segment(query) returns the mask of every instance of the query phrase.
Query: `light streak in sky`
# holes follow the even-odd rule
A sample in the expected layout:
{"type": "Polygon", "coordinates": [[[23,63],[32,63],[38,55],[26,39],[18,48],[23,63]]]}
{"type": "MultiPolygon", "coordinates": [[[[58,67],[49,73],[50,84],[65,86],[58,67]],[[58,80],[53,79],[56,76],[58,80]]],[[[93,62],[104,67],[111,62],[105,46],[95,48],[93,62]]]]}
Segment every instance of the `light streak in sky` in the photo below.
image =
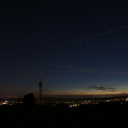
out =
{"type": "MultiPolygon", "coordinates": [[[[92,36],[91,36],[87,38],[82,39],[73,41],[68,43],[67,45],[66,43],[66,46],[76,43],[83,41],[84,41],[98,37],[102,36],[103,35],[109,34],[109,33],[117,31],[128,27],[128,26],[123,26],[125,27],[122,27],[115,29],[102,33],[92,36]]],[[[56,46],[51,49],[57,48],[61,49],[59,48],[64,47],[63,45],[59,46],[61,45],[57,46],[56,46]]],[[[87,45],[88,47],[88,42],[87,45]]]]}
{"type": "Polygon", "coordinates": [[[121,28],[114,29],[110,31],[105,32],[97,35],[86,38],[74,41],[70,42],[70,44],[76,43],[82,41],[83,41],[97,37],[108,34],[112,32],[117,31],[124,28],[127,28],[128,26],[123,26],[125,27],[119,27],[121,28]]]}

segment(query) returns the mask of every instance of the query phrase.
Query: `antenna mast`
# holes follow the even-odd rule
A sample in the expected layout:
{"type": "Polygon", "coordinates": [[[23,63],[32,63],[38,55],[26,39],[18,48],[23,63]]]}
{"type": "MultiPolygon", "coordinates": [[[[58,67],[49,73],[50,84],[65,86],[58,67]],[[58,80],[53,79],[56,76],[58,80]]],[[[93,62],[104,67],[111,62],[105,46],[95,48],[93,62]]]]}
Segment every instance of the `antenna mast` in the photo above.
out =
{"type": "Polygon", "coordinates": [[[39,93],[40,103],[41,105],[41,90],[42,84],[41,79],[40,77],[39,88],[39,93]]]}

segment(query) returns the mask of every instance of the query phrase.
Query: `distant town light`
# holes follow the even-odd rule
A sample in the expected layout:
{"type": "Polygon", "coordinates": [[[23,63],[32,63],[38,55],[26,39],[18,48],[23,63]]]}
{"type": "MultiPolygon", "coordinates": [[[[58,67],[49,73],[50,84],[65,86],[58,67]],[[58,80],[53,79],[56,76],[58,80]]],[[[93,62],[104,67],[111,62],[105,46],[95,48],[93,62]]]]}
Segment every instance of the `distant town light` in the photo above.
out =
{"type": "Polygon", "coordinates": [[[8,103],[4,102],[1,104],[5,105],[8,103]]]}

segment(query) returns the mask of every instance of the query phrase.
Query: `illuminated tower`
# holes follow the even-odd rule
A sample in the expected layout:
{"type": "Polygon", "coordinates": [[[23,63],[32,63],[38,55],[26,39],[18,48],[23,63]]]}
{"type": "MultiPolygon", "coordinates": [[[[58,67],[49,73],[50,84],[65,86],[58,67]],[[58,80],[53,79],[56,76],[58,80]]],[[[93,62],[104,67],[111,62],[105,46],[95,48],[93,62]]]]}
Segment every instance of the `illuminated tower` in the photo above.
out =
{"type": "Polygon", "coordinates": [[[39,87],[39,92],[40,104],[41,102],[41,91],[42,83],[40,78],[39,87]]]}

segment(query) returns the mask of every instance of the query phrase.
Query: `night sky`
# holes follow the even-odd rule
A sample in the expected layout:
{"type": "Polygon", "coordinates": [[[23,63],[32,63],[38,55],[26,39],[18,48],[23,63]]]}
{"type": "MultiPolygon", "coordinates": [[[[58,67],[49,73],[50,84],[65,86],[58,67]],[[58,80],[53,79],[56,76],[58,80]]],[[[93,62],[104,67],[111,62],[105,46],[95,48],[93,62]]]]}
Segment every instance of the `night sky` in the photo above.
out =
{"type": "Polygon", "coordinates": [[[39,85],[40,78],[43,83],[42,90],[42,96],[45,97],[102,97],[128,94],[128,0],[61,0],[1,0],[0,3],[0,97],[22,97],[29,93],[34,93],[34,97],[39,97],[39,85]]]}

